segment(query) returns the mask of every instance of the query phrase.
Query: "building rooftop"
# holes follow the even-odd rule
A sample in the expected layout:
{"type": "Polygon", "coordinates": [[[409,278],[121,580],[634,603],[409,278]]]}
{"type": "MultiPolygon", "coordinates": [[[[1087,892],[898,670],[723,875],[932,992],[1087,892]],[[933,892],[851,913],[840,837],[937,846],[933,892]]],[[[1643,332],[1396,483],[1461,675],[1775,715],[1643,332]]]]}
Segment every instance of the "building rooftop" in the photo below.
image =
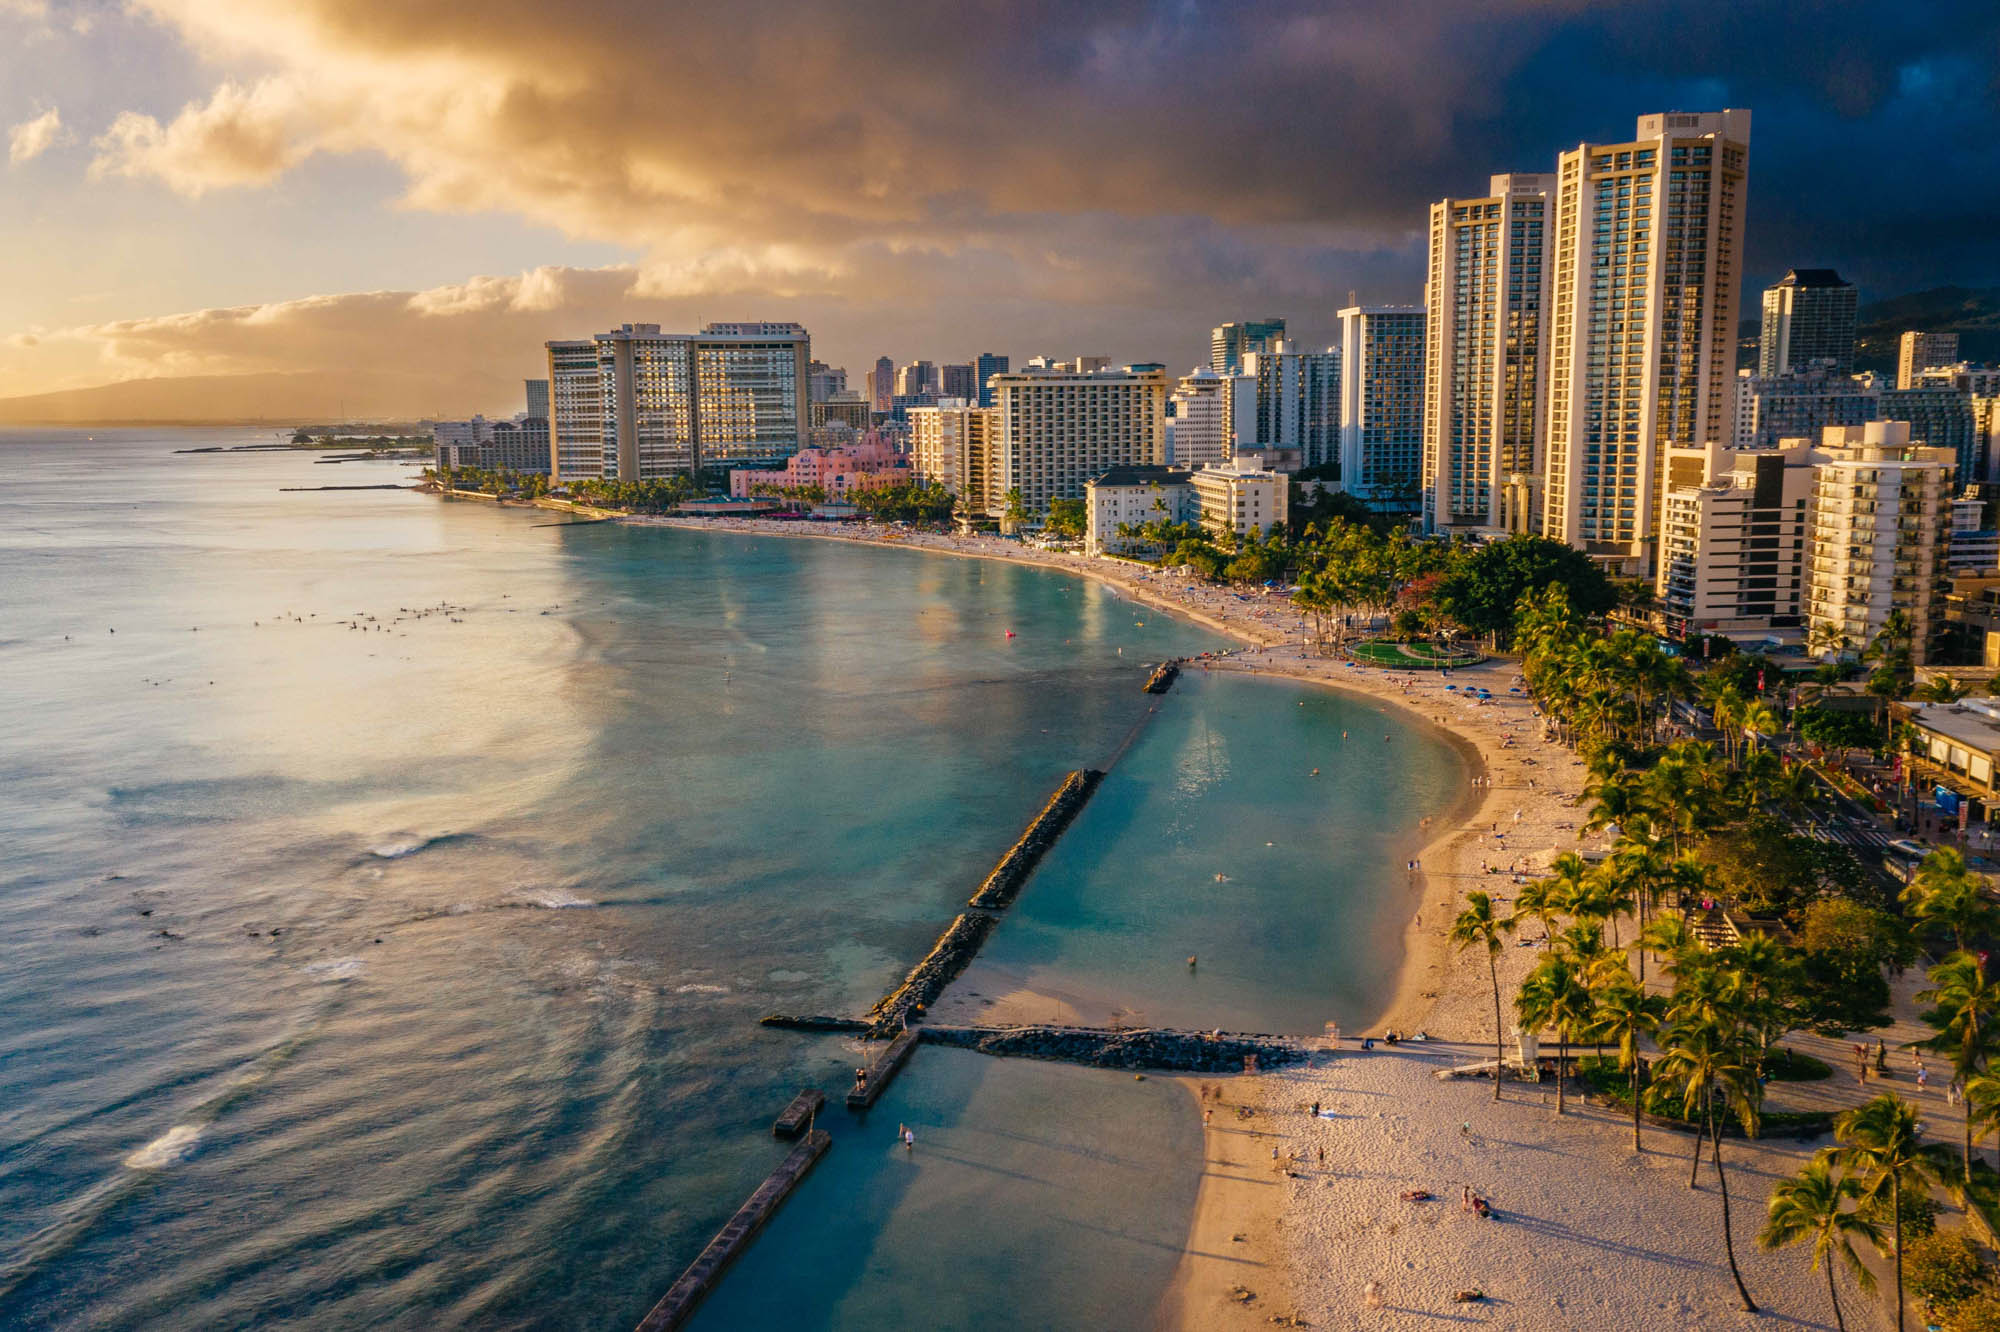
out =
{"type": "Polygon", "coordinates": [[[1089,484],[1109,486],[1171,485],[1190,483],[1192,471],[1161,465],[1128,465],[1111,468],[1091,479],[1089,484]]]}
{"type": "Polygon", "coordinates": [[[1974,700],[1951,703],[1915,703],[1905,704],[1915,724],[1923,729],[1984,753],[2000,753],[2000,705],[1993,700],[1974,700]]]}
{"type": "Polygon", "coordinates": [[[1782,287],[1843,287],[1852,285],[1840,278],[1836,270],[1829,268],[1793,268],[1776,285],[1782,287]]]}

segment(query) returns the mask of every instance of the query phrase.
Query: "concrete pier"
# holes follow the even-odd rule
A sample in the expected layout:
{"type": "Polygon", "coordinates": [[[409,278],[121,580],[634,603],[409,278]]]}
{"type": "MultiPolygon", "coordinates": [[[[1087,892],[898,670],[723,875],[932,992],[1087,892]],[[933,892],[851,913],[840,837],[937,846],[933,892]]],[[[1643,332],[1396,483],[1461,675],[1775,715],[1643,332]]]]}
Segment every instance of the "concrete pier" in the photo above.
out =
{"type": "Polygon", "coordinates": [[[866,1069],[866,1078],[862,1085],[850,1090],[845,1098],[849,1111],[859,1111],[871,1107],[908,1058],[918,1041],[918,1031],[910,1030],[898,1034],[866,1069]]]}
{"type": "Polygon", "coordinates": [[[743,1250],[830,1146],[831,1136],[823,1130],[813,1130],[752,1194],[640,1323],[635,1332],[669,1332],[682,1327],[728,1266],[743,1250]]]}
{"type": "Polygon", "coordinates": [[[773,1135],[781,1138],[794,1139],[805,1131],[825,1102],[824,1093],[817,1088],[804,1088],[797,1094],[773,1124],[773,1135]]]}

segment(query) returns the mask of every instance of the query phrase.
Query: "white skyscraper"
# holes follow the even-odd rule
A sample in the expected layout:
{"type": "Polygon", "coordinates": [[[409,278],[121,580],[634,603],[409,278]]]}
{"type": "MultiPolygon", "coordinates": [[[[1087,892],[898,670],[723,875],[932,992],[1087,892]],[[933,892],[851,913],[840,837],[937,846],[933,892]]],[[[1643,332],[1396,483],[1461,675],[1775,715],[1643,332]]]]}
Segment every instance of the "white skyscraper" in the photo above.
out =
{"type": "Polygon", "coordinates": [[[1436,531],[1473,527],[1519,533],[1540,530],[1541,441],[1551,208],[1555,179],[1552,175],[1493,175],[1486,198],[1443,200],[1430,208],[1422,474],[1426,525],[1436,531]]]}
{"type": "Polygon", "coordinates": [[[1421,483],[1425,337],[1425,310],[1414,306],[1354,306],[1340,310],[1340,372],[1339,457],[1342,489],[1365,499],[1414,499],[1421,483]]]}
{"type": "Polygon", "coordinates": [[[1171,399],[1174,414],[1167,420],[1166,427],[1170,441],[1166,462],[1173,467],[1184,469],[1222,463],[1227,456],[1227,440],[1224,424],[1224,390],[1229,380],[1206,367],[1199,367],[1181,379],[1171,399]]]}
{"type": "Polygon", "coordinates": [[[1544,533],[1595,554],[1650,568],[1666,480],[1665,449],[1730,438],[1750,121],[1747,110],[1643,115],[1631,142],[1582,145],[1559,156],[1554,205],[1545,453],[1544,533]]]}

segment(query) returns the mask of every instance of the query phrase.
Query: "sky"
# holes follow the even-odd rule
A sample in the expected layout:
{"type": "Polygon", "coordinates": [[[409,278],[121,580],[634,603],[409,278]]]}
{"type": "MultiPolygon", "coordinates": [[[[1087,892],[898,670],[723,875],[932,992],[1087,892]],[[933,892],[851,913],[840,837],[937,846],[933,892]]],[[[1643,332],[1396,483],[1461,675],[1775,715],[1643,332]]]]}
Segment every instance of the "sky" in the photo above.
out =
{"type": "Polygon", "coordinates": [[[1284,315],[1299,341],[1323,345],[1346,301],[1420,302],[1427,204],[1481,191],[1491,172],[1549,170],[1562,148],[1629,137],[1638,114],[1735,106],[1753,110],[1746,285],[1752,292],[1794,266],[1834,266],[1876,298],[1936,285],[2000,286],[2000,4],[1810,0],[1595,4],[1574,0],[1397,0],[1396,4],[835,0],[826,3],[476,0],[0,0],[0,247],[0,398],[144,379],[160,414],[220,415],[250,394],[277,412],[395,415],[514,411],[544,342],[642,319],[688,330],[711,320],[798,320],[813,332],[815,354],[859,377],[874,358],[964,360],[978,352],[1091,354],[1193,367],[1217,321],[1284,315]]]}

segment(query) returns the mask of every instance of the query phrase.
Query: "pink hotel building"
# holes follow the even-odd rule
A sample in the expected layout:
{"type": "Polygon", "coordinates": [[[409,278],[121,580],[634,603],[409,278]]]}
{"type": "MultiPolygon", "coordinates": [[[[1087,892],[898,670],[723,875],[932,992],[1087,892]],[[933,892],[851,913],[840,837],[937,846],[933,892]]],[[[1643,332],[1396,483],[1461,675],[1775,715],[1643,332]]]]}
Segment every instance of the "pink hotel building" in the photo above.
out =
{"type": "Polygon", "coordinates": [[[806,448],[791,456],[782,470],[734,469],[730,472],[730,495],[736,498],[750,498],[759,487],[786,489],[819,487],[828,500],[837,500],[851,491],[909,483],[915,478],[908,460],[872,432],[858,437],[851,445],[833,448],[806,448]]]}

